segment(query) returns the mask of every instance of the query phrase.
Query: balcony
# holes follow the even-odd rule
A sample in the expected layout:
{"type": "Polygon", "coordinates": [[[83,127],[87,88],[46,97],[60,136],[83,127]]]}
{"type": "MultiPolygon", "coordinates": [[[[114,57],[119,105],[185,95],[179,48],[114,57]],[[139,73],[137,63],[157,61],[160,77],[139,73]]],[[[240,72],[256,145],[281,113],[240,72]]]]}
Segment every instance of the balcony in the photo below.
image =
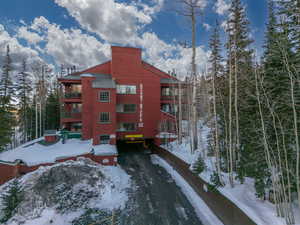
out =
{"type": "Polygon", "coordinates": [[[77,92],[69,92],[65,93],[63,101],[66,102],[71,102],[69,103],[76,102],[81,102],[81,93],[77,92]]]}
{"type": "Polygon", "coordinates": [[[61,118],[62,122],[81,122],[82,118],[82,113],[80,112],[67,112],[65,111],[61,113],[61,118]]]}
{"type": "Polygon", "coordinates": [[[178,96],[177,95],[173,96],[175,95],[161,95],[161,100],[162,102],[166,102],[171,103],[179,101],[178,100],[178,96]]]}
{"type": "Polygon", "coordinates": [[[68,92],[70,93],[65,93],[65,97],[66,99],[81,98],[81,93],[77,92],[68,92]]]}

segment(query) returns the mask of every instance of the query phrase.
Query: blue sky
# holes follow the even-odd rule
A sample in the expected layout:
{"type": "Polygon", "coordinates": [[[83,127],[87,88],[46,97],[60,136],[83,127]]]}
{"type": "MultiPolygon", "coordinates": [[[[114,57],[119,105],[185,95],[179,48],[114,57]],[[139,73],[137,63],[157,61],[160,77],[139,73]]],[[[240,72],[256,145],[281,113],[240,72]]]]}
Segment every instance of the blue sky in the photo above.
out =
{"type": "MultiPolygon", "coordinates": [[[[174,68],[184,73],[189,68],[189,50],[181,48],[177,43],[190,40],[190,32],[188,20],[178,15],[172,10],[175,6],[171,5],[172,0],[11,0],[1,2],[0,15],[0,23],[2,27],[0,31],[0,52],[4,52],[5,44],[16,45],[11,51],[20,51],[24,55],[30,54],[32,60],[42,60],[57,66],[58,64],[75,65],[79,68],[85,68],[109,59],[110,55],[109,44],[139,47],[143,48],[145,59],[164,70],[170,70],[174,68]]],[[[216,19],[222,23],[227,17],[226,7],[230,0],[200,0],[206,3],[203,15],[198,17],[197,34],[198,55],[199,67],[203,67],[207,60],[208,41],[216,19]]],[[[261,47],[263,43],[267,12],[266,0],[243,0],[250,21],[251,34],[256,42],[252,45],[261,55],[261,47]]],[[[222,32],[223,42],[226,36],[222,32]]]]}

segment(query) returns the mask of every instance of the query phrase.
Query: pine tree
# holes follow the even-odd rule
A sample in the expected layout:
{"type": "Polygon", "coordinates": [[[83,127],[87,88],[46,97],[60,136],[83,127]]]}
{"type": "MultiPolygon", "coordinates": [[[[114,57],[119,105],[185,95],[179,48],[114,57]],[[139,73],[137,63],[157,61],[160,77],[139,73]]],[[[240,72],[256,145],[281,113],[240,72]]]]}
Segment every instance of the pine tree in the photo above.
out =
{"type": "Polygon", "coordinates": [[[11,103],[14,91],[14,88],[11,76],[12,68],[12,61],[10,55],[10,50],[9,46],[7,46],[5,60],[4,58],[4,63],[2,69],[3,72],[0,83],[0,94],[1,106],[6,105],[11,103]]]}
{"type": "Polygon", "coordinates": [[[214,127],[212,136],[214,137],[213,140],[213,144],[214,152],[216,159],[216,167],[217,173],[220,177],[219,176],[219,180],[221,180],[221,172],[220,153],[219,132],[218,120],[217,107],[217,92],[216,81],[217,77],[223,76],[223,72],[222,59],[220,52],[221,52],[221,45],[218,26],[219,26],[218,21],[216,21],[216,25],[211,38],[210,43],[211,55],[209,61],[211,64],[210,72],[212,79],[212,87],[213,107],[214,127]]]}
{"type": "Polygon", "coordinates": [[[227,103],[228,113],[228,141],[230,182],[233,187],[233,170],[240,174],[238,177],[242,179],[245,176],[247,168],[245,167],[249,161],[248,157],[250,148],[247,148],[247,144],[253,136],[248,135],[254,131],[251,122],[251,118],[256,111],[254,98],[248,98],[256,92],[253,83],[253,69],[252,56],[253,52],[250,47],[251,43],[253,42],[249,37],[249,22],[246,16],[245,10],[240,0],[232,0],[229,11],[231,16],[228,22],[227,32],[228,34],[228,41],[226,45],[228,50],[228,83],[229,95],[227,103]]]}
{"type": "Polygon", "coordinates": [[[3,209],[3,216],[0,220],[1,223],[4,223],[8,221],[14,214],[19,204],[22,202],[23,198],[23,193],[22,188],[18,180],[19,179],[14,179],[9,185],[8,190],[6,193],[2,195],[2,205],[4,206],[3,209]]]}
{"type": "Polygon", "coordinates": [[[18,96],[19,102],[18,106],[19,110],[18,112],[19,116],[19,120],[18,122],[22,136],[22,138],[21,142],[23,143],[27,141],[28,139],[28,130],[29,122],[28,117],[30,100],[29,93],[30,95],[32,89],[31,86],[31,82],[29,78],[29,73],[27,73],[27,64],[25,58],[22,62],[22,69],[20,73],[18,75],[18,85],[17,83],[18,89],[18,96]]]}
{"type": "Polygon", "coordinates": [[[7,46],[5,59],[4,60],[3,69],[3,73],[0,82],[0,125],[1,123],[0,130],[0,151],[6,150],[9,143],[11,143],[11,138],[14,131],[13,129],[15,124],[13,111],[14,109],[12,105],[14,89],[13,83],[11,78],[12,66],[12,61],[10,55],[10,51],[9,46],[7,46]]]}
{"type": "Polygon", "coordinates": [[[59,129],[60,125],[60,112],[59,97],[57,92],[54,91],[53,90],[47,98],[46,105],[46,129],[59,129]]]}
{"type": "Polygon", "coordinates": [[[206,168],[205,162],[201,156],[199,156],[195,163],[194,163],[192,167],[192,171],[196,174],[201,174],[206,168]]]}

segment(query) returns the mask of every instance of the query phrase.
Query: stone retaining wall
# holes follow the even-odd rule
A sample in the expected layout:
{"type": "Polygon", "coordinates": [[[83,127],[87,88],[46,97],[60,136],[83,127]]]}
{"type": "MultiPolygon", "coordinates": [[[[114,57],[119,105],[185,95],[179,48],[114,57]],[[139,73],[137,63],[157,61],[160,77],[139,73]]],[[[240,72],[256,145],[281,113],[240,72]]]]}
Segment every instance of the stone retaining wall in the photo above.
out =
{"type": "Polygon", "coordinates": [[[189,170],[190,165],[186,163],[166,150],[161,148],[157,146],[152,147],[152,152],[158,155],[166,161],[184,178],[207,205],[215,214],[225,225],[255,225],[255,223],[239,208],[231,201],[221,194],[216,192],[206,191],[208,189],[204,187],[208,185],[208,184],[198,176],[193,173],[189,170]]]}

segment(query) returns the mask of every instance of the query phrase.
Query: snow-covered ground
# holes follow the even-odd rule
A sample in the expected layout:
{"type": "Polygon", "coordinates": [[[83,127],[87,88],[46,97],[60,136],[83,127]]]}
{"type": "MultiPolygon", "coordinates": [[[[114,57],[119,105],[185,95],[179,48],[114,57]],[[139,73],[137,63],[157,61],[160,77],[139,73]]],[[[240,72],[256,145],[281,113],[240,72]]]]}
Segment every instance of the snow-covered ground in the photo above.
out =
{"type": "MultiPolygon", "coordinates": [[[[244,183],[242,184],[235,180],[235,185],[233,189],[229,184],[228,174],[222,172],[223,180],[226,184],[224,187],[218,187],[219,192],[225,196],[233,202],[251,218],[255,222],[259,225],[286,225],[285,220],[276,216],[276,212],[275,205],[267,201],[263,201],[257,198],[255,194],[254,179],[250,178],[246,178],[244,183]]],[[[193,153],[191,153],[189,141],[187,138],[183,138],[183,143],[179,146],[177,141],[172,142],[167,145],[163,145],[161,146],[169,151],[173,154],[181,159],[187,163],[192,165],[194,161],[198,158],[199,154],[203,156],[207,169],[199,175],[202,179],[209,183],[210,183],[210,177],[214,170],[215,170],[214,157],[208,157],[203,152],[207,151],[207,139],[210,129],[206,126],[200,124],[198,129],[200,135],[199,140],[199,144],[201,151],[199,150],[193,153]]],[[[299,208],[295,206],[294,213],[296,221],[296,225],[300,225],[300,217],[299,208]]]]}
{"type": "MultiPolygon", "coordinates": [[[[21,224],[26,225],[71,225],[73,220],[81,216],[89,208],[112,211],[117,209],[123,210],[128,199],[127,189],[131,186],[131,178],[120,166],[102,166],[84,158],[81,158],[77,161],[69,161],[51,166],[41,167],[37,170],[20,177],[20,183],[24,189],[25,193],[25,198],[22,202],[13,218],[8,221],[7,225],[17,225],[21,224]],[[73,189],[74,199],[79,198],[82,189],[91,193],[96,193],[97,195],[91,197],[79,204],[79,207],[62,212],[57,209],[57,204],[55,201],[51,203],[42,201],[44,194],[36,191],[38,185],[43,184],[43,189],[49,189],[49,184],[58,187],[60,183],[69,185],[66,190],[73,189]],[[59,179],[56,174],[63,170],[66,175],[64,180],[59,179]],[[53,182],[47,184],[42,180],[50,178],[53,182]],[[55,169],[58,169],[55,175],[55,169]],[[75,177],[80,175],[79,179],[75,177]],[[78,172],[71,172],[75,170],[78,172]],[[28,203],[30,206],[28,210],[28,203]]],[[[6,189],[11,181],[0,187],[0,196],[6,189]]],[[[52,188],[49,194],[53,200],[54,192],[52,188]]],[[[65,193],[67,198],[71,198],[69,192],[65,193]]],[[[60,195],[64,196],[64,193],[59,192],[60,195]]],[[[2,208],[0,197],[0,209],[2,208]]]]}
{"type": "Polygon", "coordinates": [[[156,164],[164,168],[165,168],[175,181],[176,183],[181,189],[195,209],[196,212],[198,217],[204,225],[221,225],[223,224],[210,209],[187,182],[164,160],[156,155],[152,155],[151,157],[152,163],[156,164]]]}
{"type": "Polygon", "coordinates": [[[64,145],[61,141],[52,145],[46,146],[40,144],[36,142],[37,140],[32,141],[27,143],[12,150],[6,151],[0,154],[0,160],[6,161],[13,162],[18,159],[22,160],[29,166],[31,166],[46,163],[54,163],[56,160],[64,158],[87,154],[93,151],[97,155],[110,155],[117,154],[117,148],[113,145],[103,145],[93,146],[91,140],[83,141],[79,139],[68,139],[64,145]]]}

